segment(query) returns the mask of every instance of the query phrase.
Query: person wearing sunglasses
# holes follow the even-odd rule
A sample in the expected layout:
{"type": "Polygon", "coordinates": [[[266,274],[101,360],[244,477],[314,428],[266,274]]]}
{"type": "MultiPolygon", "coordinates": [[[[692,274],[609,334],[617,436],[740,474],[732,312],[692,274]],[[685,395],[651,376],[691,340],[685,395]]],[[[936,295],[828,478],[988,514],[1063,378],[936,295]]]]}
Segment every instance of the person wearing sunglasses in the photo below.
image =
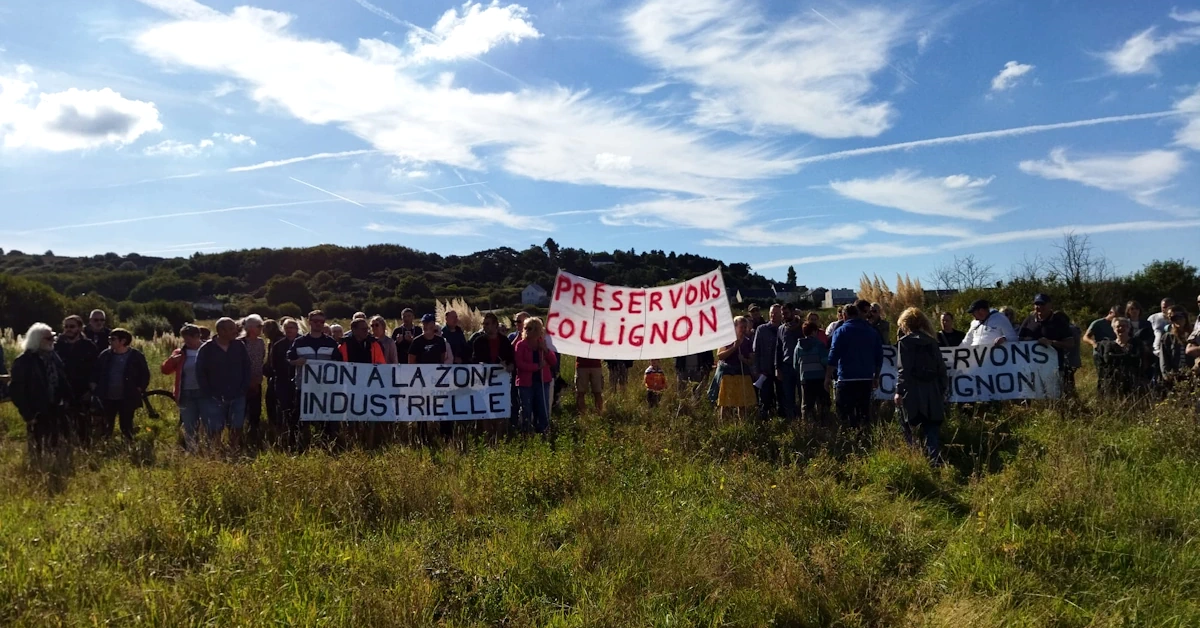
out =
{"type": "Polygon", "coordinates": [[[90,381],[100,350],[93,342],[84,335],[84,321],[79,315],[72,315],[63,320],[62,327],[63,331],[54,342],[54,351],[63,362],[71,392],[67,407],[67,415],[76,440],[81,446],[90,444],[93,431],[89,407],[90,399],[90,381]]]}
{"type": "Polygon", "coordinates": [[[108,340],[108,347],[98,356],[91,383],[92,394],[100,400],[100,415],[97,432],[103,439],[111,438],[119,418],[120,431],[127,442],[132,442],[134,437],[133,415],[143,402],[143,394],[149,384],[150,374],[146,359],[140,351],[131,347],[132,335],[129,331],[119,328],[111,331],[108,340]]]}
{"type": "Polygon", "coordinates": [[[385,319],[381,316],[376,315],[370,318],[369,322],[370,326],[370,331],[381,348],[385,358],[385,363],[390,364],[396,364],[399,362],[396,342],[388,333],[387,325],[385,319]]]}
{"type": "Polygon", "coordinates": [[[85,336],[95,344],[99,351],[102,351],[109,346],[109,337],[112,331],[107,325],[107,319],[104,310],[95,309],[90,313],[87,326],[83,332],[85,336]]]}

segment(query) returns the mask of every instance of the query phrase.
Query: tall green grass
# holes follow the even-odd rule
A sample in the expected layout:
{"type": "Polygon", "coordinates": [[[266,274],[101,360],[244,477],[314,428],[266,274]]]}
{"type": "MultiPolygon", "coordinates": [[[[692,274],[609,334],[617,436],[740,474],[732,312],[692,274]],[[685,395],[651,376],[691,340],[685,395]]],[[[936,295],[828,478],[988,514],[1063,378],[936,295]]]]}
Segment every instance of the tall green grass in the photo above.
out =
{"type": "Polygon", "coordinates": [[[1002,406],[999,413],[953,413],[944,427],[949,465],[934,470],[887,425],[863,439],[828,428],[777,421],[718,425],[708,407],[669,394],[658,411],[648,411],[637,385],[610,399],[604,415],[576,417],[569,393],[551,439],[513,438],[493,445],[465,437],[447,446],[291,456],[275,453],[234,461],[184,456],[175,446],[172,417],[152,424],[139,415],[139,445],[132,451],[115,444],[63,460],[32,464],[25,457],[21,423],[10,405],[0,407],[6,435],[0,445],[0,625],[316,625],[339,626],[475,625],[1100,626],[1200,626],[1200,434],[1192,414],[1171,406],[1137,410],[1095,403],[1068,412],[1042,404],[1002,406]]]}

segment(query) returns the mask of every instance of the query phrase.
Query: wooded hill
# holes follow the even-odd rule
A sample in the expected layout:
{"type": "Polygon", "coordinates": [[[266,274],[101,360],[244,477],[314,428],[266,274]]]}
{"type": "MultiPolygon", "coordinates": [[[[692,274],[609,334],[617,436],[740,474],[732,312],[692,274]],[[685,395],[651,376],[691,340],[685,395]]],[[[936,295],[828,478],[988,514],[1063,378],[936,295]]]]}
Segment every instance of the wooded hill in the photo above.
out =
{"type": "MultiPolygon", "coordinates": [[[[164,258],[110,253],[88,257],[60,257],[49,251],[40,255],[11,250],[0,256],[0,274],[47,285],[74,313],[101,306],[126,321],[142,314],[164,318],[173,327],[185,320],[217,314],[236,316],[257,312],[265,316],[295,315],[320,306],[333,317],[347,317],[359,309],[396,319],[406,306],[421,312],[433,310],[433,298],[462,297],[479,308],[512,308],[521,305],[521,290],[531,283],[550,290],[557,269],[617,285],[652,286],[678,281],[722,267],[728,290],[769,287],[772,283],[743,263],[727,263],[702,256],[654,251],[591,252],[572,248],[561,248],[550,238],[544,244],[519,251],[507,247],[462,256],[444,256],[395,245],[348,247],[325,245],[305,248],[257,249],[193,255],[188,258],[164,258]],[[193,305],[211,302],[220,312],[193,312],[193,305]]],[[[33,313],[21,316],[0,314],[0,326],[20,329],[33,313]]],[[[21,286],[22,290],[37,292],[37,286],[21,286]]]]}

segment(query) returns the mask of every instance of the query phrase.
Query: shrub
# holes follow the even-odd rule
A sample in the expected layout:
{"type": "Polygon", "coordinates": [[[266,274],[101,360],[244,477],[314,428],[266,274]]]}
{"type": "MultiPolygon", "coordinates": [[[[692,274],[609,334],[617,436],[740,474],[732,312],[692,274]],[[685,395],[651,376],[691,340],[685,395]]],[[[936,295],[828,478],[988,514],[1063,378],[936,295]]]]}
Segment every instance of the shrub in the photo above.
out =
{"type": "Polygon", "coordinates": [[[12,275],[0,274],[0,329],[11,328],[22,334],[34,322],[44,322],[56,327],[65,313],[65,304],[61,296],[54,291],[50,286],[12,275]]]}
{"type": "Polygon", "coordinates": [[[356,312],[355,308],[348,304],[342,301],[330,301],[322,303],[320,307],[329,318],[338,319],[348,319],[356,312]]]}
{"type": "Polygon", "coordinates": [[[124,323],[130,332],[136,337],[147,339],[152,339],[158,335],[170,333],[176,329],[166,317],[149,314],[138,314],[124,323]]]}
{"type": "Polygon", "coordinates": [[[268,282],[265,297],[268,304],[278,306],[284,304],[293,304],[303,311],[311,310],[314,299],[304,280],[296,276],[284,277],[277,276],[268,282]]]}
{"type": "MultiPolygon", "coordinates": [[[[275,308],[276,312],[270,317],[274,318],[285,317],[302,318],[308,313],[295,303],[284,303],[275,308]]],[[[266,315],[260,312],[259,312],[260,315],[266,315]]]]}
{"type": "Polygon", "coordinates": [[[193,300],[199,296],[200,290],[200,285],[196,281],[182,279],[173,273],[159,273],[137,284],[130,293],[129,298],[137,302],[147,302],[157,300],[193,300]]]}
{"type": "Polygon", "coordinates": [[[166,301],[153,301],[142,306],[142,313],[147,315],[165,318],[169,321],[171,330],[178,330],[186,323],[194,321],[196,317],[192,307],[189,303],[181,301],[170,302],[166,301]]]}

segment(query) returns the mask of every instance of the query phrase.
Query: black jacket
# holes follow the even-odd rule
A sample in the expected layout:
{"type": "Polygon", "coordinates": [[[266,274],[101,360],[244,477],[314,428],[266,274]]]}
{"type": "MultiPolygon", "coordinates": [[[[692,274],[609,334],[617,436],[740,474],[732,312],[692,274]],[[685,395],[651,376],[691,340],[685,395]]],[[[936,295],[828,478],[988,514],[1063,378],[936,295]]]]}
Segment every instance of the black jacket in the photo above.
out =
{"type": "MultiPolygon", "coordinates": [[[[145,356],[139,351],[130,347],[129,356],[124,375],[124,398],[128,401],[139,399],[144,391],[148,388],[150,380],[150,374],[145,356]]],[[[104,349],[97,358],[93,372],[91,383],[96,388],[96,392],[102,395],[104,391],[113,354],[111,349],[104,349]]]]}
{"type": "Polygon", "coordinates": [[[106,327],[98,332],[94,330],[88,325],[84,325],[83,330],[83,335],[95,345],[98,351],[102,351],[108,348],[109,344],[109,338],[112,330],[106,327]]]}
{"type": "MultiPolygon", "coordinates": [[[[469,356],[465,363],[485,364],[490,363],[490,347],[486,332],[479,331],[471,336],[469,343],[469,356]]],[[[500,363],[506,365],[515,363],[515,355],[512,345],[504,334],[498,334],[499,342],[498,352],[500,363]]]]}
{"type": "MultiPolygon", "coordinates": [[[[698,362],[699,368],[703,371],[710,371],[714,368],[715,362],[714,351],[705,351],[695,354],[698,358],[698,362]]],[[[688,356],[679,356],[675,358],[675,367],[677,371],[681,371],[686,368],[686,360],[688,356]]]]}
{"type": "Polygon", "coordinates": [[[65,402],[71,398],[71,390],[66,371],[60,358],[55,355],[51,366],[58,371],[59,387],[51,394],[48,384],[48,375],[45,364],[37,352],[28,351],[16,358],[13,365],[10,389],[12,400],[24,420],[28,422],[45,413],[57,408],[62,408],[65,402]]]}
{"type": "Polygon", "coordinates": [[[54,351],[62,361],[70,384],[72,397],[78,399],[89,391],[89,386],[100,350],[91,340],[82,336],[75,342],[68,342],[64,336],[59,336],[54,345],[54,351]]]}

